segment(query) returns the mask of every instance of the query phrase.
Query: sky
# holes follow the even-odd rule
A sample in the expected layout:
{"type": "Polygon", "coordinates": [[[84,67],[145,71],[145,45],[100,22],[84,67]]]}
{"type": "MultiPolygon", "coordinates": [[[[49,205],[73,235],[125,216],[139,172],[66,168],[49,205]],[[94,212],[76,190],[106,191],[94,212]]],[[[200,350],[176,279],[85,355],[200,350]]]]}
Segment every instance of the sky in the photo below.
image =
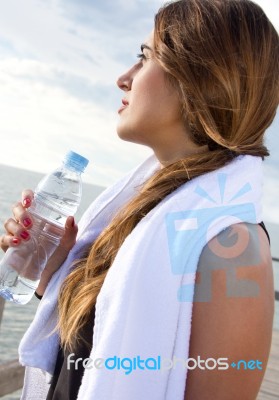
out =
{"type": "MultiPolygon", "coordinates": [[[[117,111],[121,105],[122,94],[116,83],[117,78],[134,63],[141,44],[146,39],[153,27],[154,14],[163,3],[161,0],[25,0],[0,0],[0,163],[39,172],[48,172],[57,167],[67,150],[73,150],[88,158],[90,162],[84,177],[84,181],[103,186],[110,185],[152,153],[150,148],[120,140],[116,132],[118,117],[117,111]]],[[[279,197],[278,175],[279,169],[279,115],[267,132],[267,145],[271,151],[271,156],[264,162],[265,182],[264,213],[266,220],[279,223],[279,209],[276,202],[279,197]]],[[[279,0],[257,0],[277,29],[279,29],[279,0]]]]}

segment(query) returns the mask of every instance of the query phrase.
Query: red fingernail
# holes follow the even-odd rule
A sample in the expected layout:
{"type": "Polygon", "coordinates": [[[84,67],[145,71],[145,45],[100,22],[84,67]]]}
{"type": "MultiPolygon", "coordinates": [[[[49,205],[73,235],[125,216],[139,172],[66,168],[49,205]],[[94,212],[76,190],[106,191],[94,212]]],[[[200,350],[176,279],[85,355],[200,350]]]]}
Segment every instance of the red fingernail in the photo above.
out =
{"type": "Polygon", "coordinates": [[[75,221],[73,217],[72,226],[73,228],[75,224],[75,221]]]}
{"type": "Polygon", "coordinates": [[[13,238],[12,241],[16,246],[19,242],[19,239],[17,238],[13,238]]]}
{"type": "Polygon", "coordinates": [[[32,222],[30,218],[25,218],[23,221],[23,225],[26,227],[30,226],[32,222]]]}
{"type": "Polygon", "coordinates": [[[31,202],[30,197],[29,199],[28,197],[23,200],[23,205],[27,207],[31,204],[31,202]]]}
{"type": "Polygon", "coordinates": [[[24,239],[26,239],[30,237],[29,233],[25,231],[24,231],[19,235],[24,239]]]}

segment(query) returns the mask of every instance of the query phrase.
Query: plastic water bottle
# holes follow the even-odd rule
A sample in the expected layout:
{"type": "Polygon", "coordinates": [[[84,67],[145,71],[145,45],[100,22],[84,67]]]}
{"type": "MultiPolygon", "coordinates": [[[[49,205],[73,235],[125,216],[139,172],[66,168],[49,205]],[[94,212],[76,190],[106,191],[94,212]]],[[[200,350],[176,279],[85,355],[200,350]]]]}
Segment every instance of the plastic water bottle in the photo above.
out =
{"type": "Polygon", "coordinates": [[[26,242],[22,243],[18,248],[12,247],[8,249],[0,263],[0,295],[7,300],[22,304],[26,304],[32,297],[39,283],[42,271],[46,265],[47,261],[59,244],[60,240],[64,233],[64,228],[67,217],[75,214],[80,203],[82,190],[81,174],[84,170],[88,163],[87,159],[71,151],[66,155],[60,168],[43,178],[39,183],[34,193],[34,199],[29,209],[34,224],[30,230],[30,239],[26,242]]]}

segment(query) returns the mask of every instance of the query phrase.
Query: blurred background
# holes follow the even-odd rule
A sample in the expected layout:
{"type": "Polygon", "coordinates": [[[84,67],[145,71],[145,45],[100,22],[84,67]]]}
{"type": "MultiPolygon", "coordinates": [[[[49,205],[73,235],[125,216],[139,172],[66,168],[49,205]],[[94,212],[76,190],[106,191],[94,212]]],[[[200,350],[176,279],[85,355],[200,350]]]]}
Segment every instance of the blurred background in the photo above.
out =
{"type": "MultiPolygon", "coordinates": [[[[116,128],[119,109],[123,95],[116,85],[116,79],[134,63],[141,44],[149,34],[153,26],[154,15],[163,0],[104,0],[100,2],[92,0],[0,0],[0,100],[1,108],[0,131],[0,163],[29,170],[43,172],[48,171],[57,166],[61,158],[68,149],[77,150],[91,161],[84,180],[104,187],[112,183],[151,153],[150,148],[123,141],[117,137],[116,128]]],[[[279,213],[273,209],[277,202],[275,191],[279,160],[279,141],[278,136],[279,116],[276,120],[267,135],[267,142],[271,150],[271,158],[265,162],[267,175],[266,184],[266,219],[279,223],[279,213]]],[[[255,0],[261,6],[277,28],[279,27],[279,2],[275,0],[255,0]]]]}

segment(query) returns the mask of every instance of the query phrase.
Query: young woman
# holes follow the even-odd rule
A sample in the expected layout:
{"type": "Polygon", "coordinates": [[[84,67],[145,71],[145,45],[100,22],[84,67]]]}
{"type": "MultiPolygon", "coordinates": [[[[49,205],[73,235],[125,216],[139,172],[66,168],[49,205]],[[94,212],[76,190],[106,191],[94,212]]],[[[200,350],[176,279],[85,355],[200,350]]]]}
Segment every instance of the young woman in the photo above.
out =
{"type": "MultiPolygon", "coordinates": [[[[118,79],[117,84],[124,94],[117,131],[121,139],[149,146],[155,154],[98,197],[81,221],[77,240],[77,227],[70,216],[67,221],[65,235],[44,271],[36,294],[42,299],[34,320],[21,343],[20,360],[27,367],[22,399],[124,399],[213,400],[256,399],[265,372],[270,349],[274,308],[274,291],[269,239],[261,216],[261,162],[269,153],[263,142],[263,135],[274,118],[278,104],[278,34],[260,7],[249,0],[179,0],[163,6],[156,15],[154,29],[142,47],[138,62],[118,79]],[[185,369],[164,364],[165,373],[138,370],[127,376],[108,369],[88,368],[78,361],[93,356],[120,354],[124,357],[140,352],[148,358],[151,348],[167,357],[176,356],[195,361],[185,369]],[[53,377],[48,385],[42,379],[41,369],[53,377]],[[194,292],[188,291],[187,278],[193,274],[194,292]],[[216,195],[221,199],[217,207],[216,195]],[[243,194],[245,202],[238,200],[243,194]]],[[[5,223],[6,234],[1,241],[3,250],[29,239],[27,230],[32,227],[32,218],[28,212],[33,196],[32,190],[23,191],[23,200],[14,207],[14,216],[5,223]]]]}

